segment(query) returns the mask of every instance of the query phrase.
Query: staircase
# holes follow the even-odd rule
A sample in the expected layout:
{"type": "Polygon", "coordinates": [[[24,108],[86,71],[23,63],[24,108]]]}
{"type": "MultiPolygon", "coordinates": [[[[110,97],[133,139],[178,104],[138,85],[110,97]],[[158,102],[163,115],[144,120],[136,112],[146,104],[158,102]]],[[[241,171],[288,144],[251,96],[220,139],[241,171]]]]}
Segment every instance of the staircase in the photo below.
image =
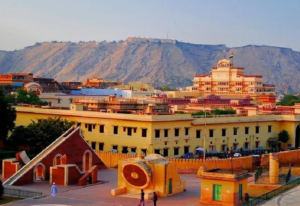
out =
{"type": "MultiPolygon", "coordinates": [[[[269,174],[267,173],[263,174],[262,174],[259,178],[255,184],[271,184],[269,178],[269,174]]],[[[277,184],[275,185],[282,185],[286,184],[286,175],[284,174],[280,174],[279,176],[279,180],[277,184]]]]}
{"type": "Polygon", "coordinates": [[[12,185],[28,171],[31,169],[39,162],[48,154],[55,148],[63,142],[66,138],[67,137],[76,130],[80,128],[74,129],[76,128],[72,127],[68,130],[53,142],[46,148],[34,158],[29,162],[25,165],[13,175],[2,184],[5,185],[12,185]]]}

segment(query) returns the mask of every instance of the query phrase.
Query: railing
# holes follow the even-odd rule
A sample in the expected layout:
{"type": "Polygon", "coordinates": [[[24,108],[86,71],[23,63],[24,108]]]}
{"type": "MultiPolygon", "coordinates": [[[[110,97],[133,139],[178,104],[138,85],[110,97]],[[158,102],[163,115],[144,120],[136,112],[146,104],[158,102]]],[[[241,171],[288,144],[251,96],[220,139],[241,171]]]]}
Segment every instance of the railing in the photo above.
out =
{"type": "Polygon", "coordinates": [[[291,175],[291,169],[290,167],[286,177],[286,185],[290,179],[291,175]]]}
{"type": "Polygon", "coordinates": [[[289,183],[282,186],[277,189],[274,190],[265,194],[255,198],[250,201],[244,203],[239,206],[254,206],[262,203],[273,198],[273,197],[277,196],[282,193],[290,189],[291,189],[300,184],[300,178],[299,178],[295,180],[290,182],[289,183]]]}
{"type": "Polygon", "coordinates": [[[255,182],[257,182],[257,181],[261,175],[263,171],[262,167],[261,166],[255,174],[255,182]]]}
{"type": "Polygon", "coordinates": [[[27,190],[23,190],[19,189],[11,188],[4,187],[4,191],[3,195],[6,196],[21,198],[31,198],[35,197],[42,196],[42,192],[31,191],[27,190]]]}

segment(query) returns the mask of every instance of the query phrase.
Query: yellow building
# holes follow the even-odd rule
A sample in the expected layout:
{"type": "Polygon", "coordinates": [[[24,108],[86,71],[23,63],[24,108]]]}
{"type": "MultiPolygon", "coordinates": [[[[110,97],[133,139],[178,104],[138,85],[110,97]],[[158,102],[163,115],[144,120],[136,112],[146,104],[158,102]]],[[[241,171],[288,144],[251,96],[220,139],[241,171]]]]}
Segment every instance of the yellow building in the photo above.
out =
{"type": "Polygon", "coordinates": [[[82,106],[78,105],[72,104],[70,110],[48,109],[16,106],[17,116],[16,125],[27,125],[31,123],[31,120],[36,121],[43,118],[59,116],[75,122],[76,126],[80,124],[85,138],[94,149],[105,151],[113,151],[121,153],[128,153],[130,152],[140,154],[142,150],[146,154],[153,148],[154,153],[161,154],[166,157],[179,157],[189,152],[195,153],[196,148],[200,146],[204,147],[204,140],[206,135],[206,142],[205,146],[208,151],[226,151],[226,147],[233,148],[254,149],[259,147],[270,148],[271,142],[278,134],[283,129],[287,130],[291,138],[285,146],[300,147],[300,110],[295,110],[296,115],[261,115],[245,116],[231,115],[215,117],[199,118],[194,118],[189,114],[165,115],[145,115],[95,112],[89,111],[82,111],[82,106]]]}
{"type": "Polygon", "coordinates": [[[181,179],[176,169],[174,162],[167,161],[164,157],[156,154],[151,154],[145,157],[141,156],[138,158],[133,158],[121,160],[119,161],[118,170],[118,188],[111,190],[112,196],[123,194],[129,194],[139,196],[141,192],[141,189],[143,189],[145,193],[145,199],[148,200],[152,199],[153,192],[156,192],[158,196],[162,197],[166,197],[172,195],[182,192],[186,190],[186,181],[181,179]]]}
{"type": "Polygon", "coordinates": [[[193,81],[194,84],[192,88],[188,87],[188,89],[192,89],[194,91],[198,91],[203,94],[217,94],[221,95],[225,98],[228,97],[239,96],[243,96],[249,94],[252,98],[254,100],[258,99],[258,95],[275,95],[275,85],[267,84],[263,84],[263,77],[260,75],[246,75],[244,72],[244,68],[240,67],[234,67],[232,61],[225,59],[218,61],[217,67],[213,67],[211,74],[201,75],[196,75],[193,81]]]}
{"type": "Polygon", "coordinates": [[[245,171],[236,172],[230,171],[224,171],[219,169],[215,169],[207,171],[206,172],[205,168],[201,175],[201,194],[200,203],[208,204],[213,205],[236,206],[240,205],[242,203],[246,192],[247,194],[248,177],[252,177],[245,171]]]}

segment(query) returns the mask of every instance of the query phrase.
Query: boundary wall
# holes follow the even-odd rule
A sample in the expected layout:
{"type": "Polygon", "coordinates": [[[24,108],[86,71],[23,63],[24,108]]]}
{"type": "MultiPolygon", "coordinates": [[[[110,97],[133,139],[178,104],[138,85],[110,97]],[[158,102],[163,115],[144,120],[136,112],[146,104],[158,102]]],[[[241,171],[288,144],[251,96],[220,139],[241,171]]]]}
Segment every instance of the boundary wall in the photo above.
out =
{"type": "MultiPolygon", "coordinates": [[[[175,162],[174,163],[179,173],[184,174],[197,174],[198,169],[202,166],[206,166],[208,170],[217,168],[229,170],[232,169],[231,166],[231,160],[234,169],[239,169],[252,170],[252,156],[246,156],[248,157],[244,157],[229,159],[209,159],[205,160],[199,159],[185,159],[165,158],[169,161],[175,162]]],[[[102,160],[107,166],[108,167],[113,168],[117,168],[118,166],[118,161],[124,159],[134,158],[138,157],[138,155],[134,155],[118,153],[105,152],[101,151],[95,151],[97,155],[99,155],[102,160]]]]}
{"type": "MultiPolygon", "coordinates": [[[[279,164],[281,166],[288,166],[289,164],[293,165],[298,166],[300,165],[300,149],[296,150],[282,152],[277,152],[279,164]]],[[[269,168],[269,154],[263,154],[261,160],[261,166],[269,168]]]]}

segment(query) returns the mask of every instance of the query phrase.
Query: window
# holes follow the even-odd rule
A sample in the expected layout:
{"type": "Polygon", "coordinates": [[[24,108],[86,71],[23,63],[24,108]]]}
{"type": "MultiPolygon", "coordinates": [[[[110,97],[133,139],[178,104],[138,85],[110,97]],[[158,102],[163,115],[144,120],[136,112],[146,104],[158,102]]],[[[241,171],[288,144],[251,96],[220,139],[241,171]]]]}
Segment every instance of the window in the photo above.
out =
{"type": "Polygon", "coordinates": [[[118,145],[113,145],[113,149],[116,150],[118,150],[118,145]]]}
{"type": "Polygon", "coordinates": [[[147,137],[147,129],[142,129],[142,137],[147,137]]]}
{"type": "Polygon", "coordinates": [[[196,138],[200,138],[201,136],[201,130],[196,130],[196,138]]]}
{"type": "Polygon", "coordinates": [[[255,128],[256,132],[257,135],[259,132],[259,126],[256,126],[256,130],[255,128]]]}
{"type": "Polygon", "coordinates": [[[179,155],[179,149],[180,148],[176,147],[174,149],[174,156],[175,156],[179,155]]]}
{"type": "Polygon", "coordinates": [[[185,128],[185,135],[188,136],[189,134],[189,128],[185,128]]]}
{"type": "Polygon", "coordinates": [[[249,143],[247,142],[245,142],[245,148],[248,149],[249,149],[249,143]]]}
{"type": "Polygon", "coordinates": [[[131,147],[131,152],[134,153],[136,153],[136,148],[134,146],[132,149],[131,147]]]}
{"type": "Polygon", "coordinates": [[[156,154],[160,154],[160,149],[155,149],[154,152],[156,154]]]}
{"type": "Polygon", "coordinates": [[[189,146],[184,146],[184,154],[190,153],[189,152],[189,146]]]}
{"type": "Polygon", "coordinates": [[[175,137],[178,137],[179,135],[179,128],[176,128],[174,129],[175,133],[175,137]]]}
{"type": "Polygon", "coordinates": [[[245,127],[245,134],[249,134],[249,127],[245,127]]]}
{"type": "Polygon", "coordinates": [[[164,137],[168,137],[168,129],[164,129],[164,137]]]}
{"type": "Polygon", "coordinates": [[[96,148],[96,142],[91,142],[91,146],[94,151],[96,148]]]}
{"type": "Polygon", "coordinates": [[[100,151],[104,151],[104,143],[99,143],[99,149],[100,151]]]}
{"type": "Polygon", "coordinates": [[[147,153],[147,149],[141,149],[141,151],[146,157],[147,153]]]}
{"type": "Polygon", "coordinates": [[[237,135],[238,128],[233,128],[233,135],[237,135]]]}
{"type": "Polygon", "coordinates": [[[88,124],[88,131],[91,132],[92,132],[92,124],[88,124]]]}
{"type": "Polygon", "coordinates": [[[81,123],[77,123],[77,127],[81,126],[81,123]]]}
{"type": "Polygon", "coordinates": [[[242,200],[242,184],[239,184],[239,200],[242,200]]]}
{"type": "Polygon", "coordinates": [[[164,157],[168,157],[168,148],[164,148],[163,151],[163,155],[164,157]]]}
{"type": "Polygon", "coordinates": [[[123,146],[122,149],[122,153],[127,154],[128,152],[128,147],[127,146],[123,146]]]}
{"type": "Polygon", "coordinates": [[[100,125],[99,127],[99,131],[100,133],[104,133],[104,125],[100,125]]]}
{"type": "Polygon", "coordinates": [[[72,99],[68,99],[70,100],[70,104],[71,103],[74,101],[72,99]]]}
{"type": "Polygon", "coordinates": [[[114,134],[118,134],[118,126],[114,126],[114,134]]]}
{"type": "Polygon", "coordinates": [[[226,129],[222,129],[222,135],[223,137],[226,136],[226,129]]]}
{"type": "Polygon", "coordinates": [[[132,135],[132,128],[130,127],[128,128],[127,129],[127,135],[130,136],[132,135]]]}
{"type": "Polygon", "coordinates": [[[211,129],[209,131],[209,137],[213,137],[214,135],[214,131],[215,130],[211,129]]]}
{"type": "Polygon", "coordinates": [[[270,124],[268,127],[268,133],[271,133],[272,130],[272,126],[270,124]]]}
{"type": "Polygon", "coordinates": [[[213,187],[213,200],[217,201],[221,201],[223,199],[221,198],[222,192],[222,185],[218,185],[214,184],[213,187]]]}
{"type": "Polygon", "coordinates": [[[60,104],[61,103],[61,99],[57,99],[57,103],[60,104]]]}
{"type": "Polygon", "coordinates": [[[160,136],[160,130],[155,130],[155,138],[159,138],[160,136]]]}

